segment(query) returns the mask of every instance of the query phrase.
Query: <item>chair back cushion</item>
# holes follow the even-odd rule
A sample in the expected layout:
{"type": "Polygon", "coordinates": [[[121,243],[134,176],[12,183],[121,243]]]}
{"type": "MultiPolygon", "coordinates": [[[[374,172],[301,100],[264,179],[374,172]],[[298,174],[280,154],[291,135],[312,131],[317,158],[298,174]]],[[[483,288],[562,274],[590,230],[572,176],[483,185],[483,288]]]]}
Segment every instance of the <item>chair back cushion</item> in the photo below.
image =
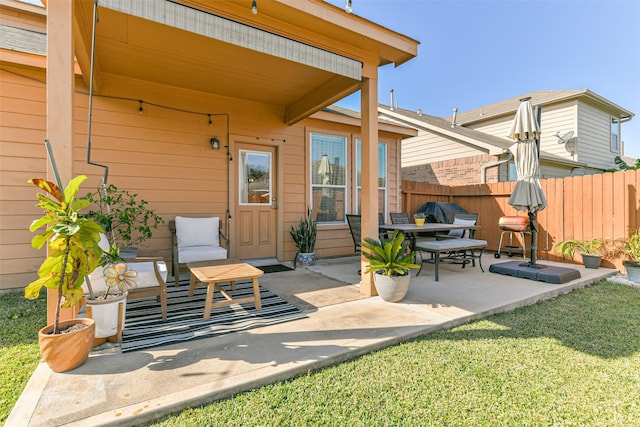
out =
{"type": "Polygon", "coordinates": [[[220,247],[219,232],[219,217],[212,217],[200,218],[176,216],[175,220],[177,243],[179,248],[197,246],[209,246],[220,247]]]}
{"type": "MultiPolygon", "coordinates": [[[[455,230],[450,230],[449,232],[449,236],[454,237],[467,238],[469,234],[469,230],[457,229],[455,230]]],[[[476,225],[476,221],[474,220],[469,220],[457,218],[455,218],[453,222],[454,225],[476,225]]]]}

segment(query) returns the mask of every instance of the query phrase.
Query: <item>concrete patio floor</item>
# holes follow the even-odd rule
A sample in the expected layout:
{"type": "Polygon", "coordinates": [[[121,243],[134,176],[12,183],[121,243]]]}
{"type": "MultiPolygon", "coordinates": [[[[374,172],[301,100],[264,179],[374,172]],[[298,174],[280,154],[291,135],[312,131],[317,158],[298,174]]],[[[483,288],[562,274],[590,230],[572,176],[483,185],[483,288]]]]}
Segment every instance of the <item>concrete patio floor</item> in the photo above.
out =
{"type": "Polygon", "coordinates": [[[213,338],[203,339],[122,354],[117,346],[94,350],[85,365],[66,373],[52,373],[45,363],[40,363],[6,422],[7,426],[80,426],[133,425],[157,418],[165,414],[212,401],[324,367],[434,331],[455,326],[496,313],[508,311],[569,292],[615,274],[616,269],[586,269],[581,266],[539,261],[540,264],[577,268],[582,277],[568,283],[557,285],[489,273],[489,264],[506,261],[496,260],[490,252],[483,257],[484,274],[479,267],[462,269],[459,265],[441,265],[439,282],[434,282],[432,266],[427,266],[419,276],[413,271],[409,293],[401,303],[388,303],[377,297],[365,297],[357,289],[359,256],[318,261],[311,269],[265,274],[260,280],[260,284],[301,308],[308,314],[307,318],[213,338]]]}

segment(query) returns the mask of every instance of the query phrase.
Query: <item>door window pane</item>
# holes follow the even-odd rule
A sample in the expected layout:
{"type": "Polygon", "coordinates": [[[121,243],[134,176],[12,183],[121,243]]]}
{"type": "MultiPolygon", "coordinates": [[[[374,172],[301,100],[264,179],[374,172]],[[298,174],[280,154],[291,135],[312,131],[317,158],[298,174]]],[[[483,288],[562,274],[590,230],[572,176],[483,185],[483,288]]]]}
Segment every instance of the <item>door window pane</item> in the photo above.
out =
{"type": "Polygon", "coordinates": [[[271,204],[271,174],[272,164],[271,153],[240,150],[239,171],[239,202],[242,204],[271,204]]]}

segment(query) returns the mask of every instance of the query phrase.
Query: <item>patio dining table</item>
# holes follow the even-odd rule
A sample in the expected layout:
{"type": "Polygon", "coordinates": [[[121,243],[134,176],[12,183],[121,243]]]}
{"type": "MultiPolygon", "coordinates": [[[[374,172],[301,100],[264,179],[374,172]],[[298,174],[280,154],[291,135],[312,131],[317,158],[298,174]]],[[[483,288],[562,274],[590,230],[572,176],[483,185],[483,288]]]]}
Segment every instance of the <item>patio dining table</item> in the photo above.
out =
{"type": "Polygon", "coordinates": [[[425,223],[419,226],[414,223],[409,224],[380,224],[378,229],[390,231],[398,230],[404,233],[418,233],[441,232],[447,232],[453,230],[477,230],[481,227],[477,225],[454,224],[446,223],[425,223]]]}

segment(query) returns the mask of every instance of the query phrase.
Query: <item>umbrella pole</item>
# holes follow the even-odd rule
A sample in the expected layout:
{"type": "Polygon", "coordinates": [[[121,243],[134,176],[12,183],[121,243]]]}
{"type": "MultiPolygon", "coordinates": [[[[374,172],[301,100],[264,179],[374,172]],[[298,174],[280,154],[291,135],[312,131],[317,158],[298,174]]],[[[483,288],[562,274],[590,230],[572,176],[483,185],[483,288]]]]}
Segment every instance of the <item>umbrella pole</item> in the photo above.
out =
{"type": "Polygon", "coordinates": [[[530,221],[531,231],[531,251],[530,264],[535,266],[536,262],[537,242],[537,230],[535,224],[536,217],[537,215],[533,212],[529,211],[528,213],[530,221]]]}

